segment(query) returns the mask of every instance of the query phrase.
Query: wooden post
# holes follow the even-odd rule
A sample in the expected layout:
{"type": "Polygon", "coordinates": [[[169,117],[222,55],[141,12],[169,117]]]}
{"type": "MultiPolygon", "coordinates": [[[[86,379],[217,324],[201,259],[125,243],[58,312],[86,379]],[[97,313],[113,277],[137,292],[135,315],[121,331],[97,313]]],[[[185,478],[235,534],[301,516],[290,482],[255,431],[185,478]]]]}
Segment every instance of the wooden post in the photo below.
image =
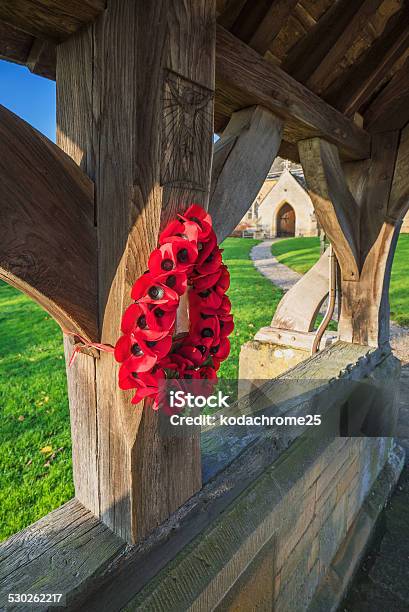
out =
{"type": "Polygon", "coordinates": [[[318,138],[299,142],[300,156],[312,200],[320,223],[334,246],[341,269],[341,286],[342,298],[339,331],[340,340],[372,346],[381,346],[389,343],[389,283],[392,264],[401,222],[409,204],[409,127],[400,132],[396,131],[374,134],[372,141],[372,151],[370,163],[350,162],[346,175],[341,165],[336,147],[318,138]]]}
{"type": "MultiPolygon", "coordinates": [[[[57,70],[57,109],[58,143],[95,182],[95,205],[94,216],[98,239],[98,275],[99,325],[102,343],[114,343],[118,337],[122,312],[130,302],[130,289],[137,277],[145,271],[149,253],[156,246],[159,228],[191,202],[208,205],[212,157],[215,33],[215,9],[213,0],[159,0],[155,2],[136,2],[132,0],[108,0],[106,10],[94,24],[85,28],[58,47],[57,70]]],[[[157,413],[130,405],[131,394],[119,391],[117,384],[118,368],[111,355],[102,354],[97,358],[81,354],[68,373],[76,496],[114,531],[129,542],[135,542],[162,521],[201,486],[200,450],[198,437],[164,440],[159,437],[157,413]]],[[[66,338],[66,356],[71,356],[71,342],[66,338]]]]}

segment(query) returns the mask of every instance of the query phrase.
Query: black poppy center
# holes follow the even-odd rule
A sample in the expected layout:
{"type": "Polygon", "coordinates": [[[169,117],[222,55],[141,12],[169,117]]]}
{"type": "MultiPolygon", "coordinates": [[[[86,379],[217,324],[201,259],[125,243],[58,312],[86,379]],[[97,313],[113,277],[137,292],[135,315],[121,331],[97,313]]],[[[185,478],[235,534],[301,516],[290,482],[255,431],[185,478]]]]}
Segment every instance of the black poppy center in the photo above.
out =
{"type": "Polygon", "coordinates": [[[172,260],[170,259],[165,259],[161,262],[161,266],[162,270],[166,271],[170,271],[173,269],[174,265],[172,260]]]}
{"type": "Polygon", "coordinates": [[[201,336],[204,338],[209,338],[214,336],[214,331],[210,328],[204,328],[201,332],[201,336]]]}
{"type": "Polygon", "coordinates": [[[134,356],[139,356],[143,355],[143,352],[141,348],[138,343],[132,344],[131,351],[134,356]]]}
{"type": "Polygon", "coordinates": [[[213,260],[214,254],[212,253],[205,259],[205,263],[211,263],[213,260]]]}
{"type": "Polygon", "coordinates": [[[146,316],[144,315],[142,315],[138,318],[137,323],[138,327],[142,329],[145,329],[147,326],[146,316]]]}
{"type": "Polygon", "coordinates": [[[134,371],[134,372],[131,373],[134,378],[138,378],[138,373],[134,371]]]}
{"type": "Polygon", "coordinates": [[[155,309],[155,316],[159,318],[162,318],[164,316],[165,312],[165,311],[160,308],[156,308],[158,309],[155,309]]]}
{"type": "Polygon", "coordinates": [[[183,248],[179,250],[177,256],[178,261],[182,263],[186,262],[188,259],[188,250],[185,248],[183,248]]]}
{"type": "Polygon", "coordinates": [[[190,217],[189,219],[192,221],[196,223],[202,228],[202,224],[200,219],[194,216],[190,217]]]}
{"type": "Polygon", "coordinates": [[[176,282],[177,280],[175,275],[171,275],[166,279],[166,283],[165,283],[169,288],[173,288],[176,284],[176,282]]]}
{"type": "Polygon", "coordinates": [[[146,345],[150,348],[154,347],[157,343],[157,341],[148,340],[147,342],[146,340],[146,345]]]}
{"type": "Polygon", "coordinates": [[[210,289],[206,289],[208,290],[205,290],[201,292],[199,292],[199,296],[203,298],[207,298],[210,294],[211,293],[210,289]]]}
{"type": "Polygon", "coordinates": [[[206,347],[203,345],[197,345],[196,347],[202,355],[206,352],[206,347]]]}
{"type": "Polygon", "coordinates": [[[220,347],[220,345],[216,345],[218,346],[215,346],[210,349],[210,353],[213,355],[215,355],[218,351],[220,347]]]}
{"type": "Polygon", "coordinates": [[[203,320],[205,320],[210,318],[214,315],[209,314],[201,313],[201,315],[200,315],[203,320]]]}
{"type": "Polygon", "coordinates": [[[164,295],[164,291],[162,287],[155,286],[151,286],[148,291],[148,294],[150,298],[155,300],[162,299],[164,295]]]}

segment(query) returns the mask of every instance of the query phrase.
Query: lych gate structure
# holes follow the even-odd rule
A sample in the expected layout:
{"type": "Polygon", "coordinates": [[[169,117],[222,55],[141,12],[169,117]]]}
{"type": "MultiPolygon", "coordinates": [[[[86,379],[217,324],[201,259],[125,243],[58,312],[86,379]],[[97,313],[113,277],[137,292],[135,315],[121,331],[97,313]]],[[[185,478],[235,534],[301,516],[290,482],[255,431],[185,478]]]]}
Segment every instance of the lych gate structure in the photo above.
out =
{"type": "MultiPolygon", "coordinates": [[[[56,146],[6,109],[0,109],[0,277],[40,302],[61,326],[68,360],[76,344],[82,351],[67,372],[72,432],[75,499],[2,545],[4,592],[63,592],[68,608],[168,610],[253,609],[301,610],[328,600],[334,606],[342,595],[365,538],[399,472],[402,456],[390,437],[354,438],[331,438],[340,429],[281,440],[271,428],[254,434],[248,447],[234,435],[208,431],[185,438],[164,439],[159,435],[157,414],[130,406],[130,396],[117,388],[117,365],[109,354],[86,348],[84,341],[114,344],[134,280],[146,269],[147,257],[156,244],[160,227],[192,201],[210,210],[220,241],[230,234],[257,194],[277,154],[301,163],[319,222],[332,243],[340,268],[341,311],[337,342],[306,361],[314,340],[313,323],[328,290],[328,275],[323,264],[282,300],[271,326],[258,334],[258,358],[279,366],[274,374],[283,374],[282,356],[300,350],[285,378],[309,381],[299,401],[301,412],[320,400],[324,413],[339,410],[329,389],[334,379],[397,381],[400,369],[389,348],[389,276],[399,228],[409,202],[409,7],[405,1],[294,0],[160,0],[153,2],[126,0],[16,0],[12,3],[0,0],[0,56],[57,82],[57,142],[56,146]],[[348,549],[356,551],[345,572],[341,562],[348,549]],[[213,150],[213,132],[222,135],[213,150]]],[[[390,425],[394,418],[394,400],[384,400],[377,422],[390,425]]],[[[273,394],[276,380],[266,385],[273,394]]],[[[348,415],[348,396],[342,403],[348,415]]]]}

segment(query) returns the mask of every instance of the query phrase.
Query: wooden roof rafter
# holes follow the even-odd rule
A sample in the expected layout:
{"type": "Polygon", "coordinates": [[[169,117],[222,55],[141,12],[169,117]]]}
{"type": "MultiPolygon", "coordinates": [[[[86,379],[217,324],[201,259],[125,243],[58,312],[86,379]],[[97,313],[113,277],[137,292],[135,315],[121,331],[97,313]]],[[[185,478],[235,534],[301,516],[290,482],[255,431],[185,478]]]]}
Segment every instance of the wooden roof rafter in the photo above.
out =
{"type": "Polygon", "coordinates": [[[215,103],[216,123],[215,128],[218,132],[224,127],[223,123],[236,110],[257,104],[266,107],[285,120],[284,140],[291,143],[307,138],[320,135],[338,146],[344,157],[352,159],[361,159],[369,157],[370,147],[370,138],[368,134],[282,70],[265,59],[221,26],[217,26],[216,57],[216,99],[215,103]]]}

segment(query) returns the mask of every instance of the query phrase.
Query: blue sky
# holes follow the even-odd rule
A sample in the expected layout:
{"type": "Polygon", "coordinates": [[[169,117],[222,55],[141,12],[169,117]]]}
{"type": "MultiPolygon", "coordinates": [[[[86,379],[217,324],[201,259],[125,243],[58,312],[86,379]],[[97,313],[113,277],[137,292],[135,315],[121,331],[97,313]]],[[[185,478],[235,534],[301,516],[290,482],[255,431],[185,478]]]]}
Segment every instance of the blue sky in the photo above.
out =
{"type": "Polygon", "coordinates": [[[55,142],[55,109],[56,105],[55,96],[55,83],[47,79],[31,74],[27,68],[0,60],[0,103],[24,119],[55,142]]]}
{"type": "MultiPolygon", "coordinates": [[[[25,67],[0,60],[0,103],[18,115],[44,134],[55,142],[56,120],[56,105],[55,82],[33,74],[25,67]]],[[[216,135],[213,140],[219,140],[216,135]]]]}

